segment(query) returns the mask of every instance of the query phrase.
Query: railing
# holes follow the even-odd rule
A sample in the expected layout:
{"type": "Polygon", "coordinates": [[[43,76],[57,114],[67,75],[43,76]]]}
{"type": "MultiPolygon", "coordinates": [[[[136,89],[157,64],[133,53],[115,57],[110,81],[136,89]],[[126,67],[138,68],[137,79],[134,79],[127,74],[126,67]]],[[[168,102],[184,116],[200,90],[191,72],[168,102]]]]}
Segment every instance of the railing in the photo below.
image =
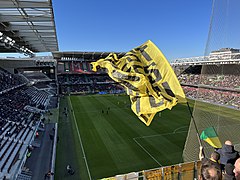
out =
{"type": "Polygon", "coordinates": [[[198,179],[198,174],[199,176],[201,163],[200,161],[193,161],[195,162],[191,162],[176,164],[171,166],[167,166],[161,167],[155,169],[145,170],[138,172],[132,172],[127,174],[119,175],[113,176],[115,177],[104,178],[101,180],[140,180],[138,179],[145,180],[191,180],[198,179]]]}

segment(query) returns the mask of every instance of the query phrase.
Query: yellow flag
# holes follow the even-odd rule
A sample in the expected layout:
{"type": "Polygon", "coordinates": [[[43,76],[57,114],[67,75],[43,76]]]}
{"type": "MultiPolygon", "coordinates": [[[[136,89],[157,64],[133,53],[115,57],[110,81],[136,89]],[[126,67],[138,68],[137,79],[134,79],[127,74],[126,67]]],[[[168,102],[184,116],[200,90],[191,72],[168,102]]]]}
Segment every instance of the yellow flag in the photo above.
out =
{"type": "Polygon", "coordinates": [[[138,47],[133,49],[127,53],[121,58],[119,59],[116,54],[112,53],[107,57],[92,63],[93,67],[93,71],[97,71],[97,66],[107,69],[108,75],[115,81],[119,83],[126,88],[127,93],[130,97],[131,103],[131,108],[141,121],[142,121],[148,126],[149,126],[156,113],[163,110],[167,108],[170,109],[174,106],[179,102],[186,102],[185,95],[175,74],[169,63],[161,52],[154,43],[153,44],[150,40],[138,47]]]}

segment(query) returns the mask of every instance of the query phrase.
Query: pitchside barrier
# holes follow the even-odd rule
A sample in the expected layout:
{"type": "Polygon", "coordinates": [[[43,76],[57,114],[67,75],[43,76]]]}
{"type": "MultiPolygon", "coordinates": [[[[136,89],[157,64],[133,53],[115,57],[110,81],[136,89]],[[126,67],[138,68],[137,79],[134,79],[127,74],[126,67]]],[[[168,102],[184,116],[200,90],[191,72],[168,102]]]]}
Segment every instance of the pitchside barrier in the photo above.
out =
{"type": "Polygon", "coordinates": [[[178,164],[175,165],[162,167],[154,169],[139,171],[141,172],[132,172],[127,174],[119,175],[113,176],[115,177],[104,178],[101,180],[191,180],[198,179],[198,176],[200,172],[200,168],[201,162],[199,161],[192,161],[194,162],[190,162],[178,164]]]}

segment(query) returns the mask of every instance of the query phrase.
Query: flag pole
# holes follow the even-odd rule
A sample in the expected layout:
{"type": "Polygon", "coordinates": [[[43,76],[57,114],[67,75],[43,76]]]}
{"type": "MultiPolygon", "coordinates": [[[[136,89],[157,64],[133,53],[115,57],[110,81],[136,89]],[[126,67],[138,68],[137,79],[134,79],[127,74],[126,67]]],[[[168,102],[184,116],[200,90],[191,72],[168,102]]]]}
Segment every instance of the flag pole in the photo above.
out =
{"type": "Polygon", "coordinates": [[[200,146],[202,146],[202,142],[201,141],[199,132],[194,118],[193,115],[193,113],[192,112],[189,104],[187,100],[188,111],[189,110],[191,117],[191,118],[193,121],[193,123],[197,133],[198,143],[199,141],[200,146]]]}

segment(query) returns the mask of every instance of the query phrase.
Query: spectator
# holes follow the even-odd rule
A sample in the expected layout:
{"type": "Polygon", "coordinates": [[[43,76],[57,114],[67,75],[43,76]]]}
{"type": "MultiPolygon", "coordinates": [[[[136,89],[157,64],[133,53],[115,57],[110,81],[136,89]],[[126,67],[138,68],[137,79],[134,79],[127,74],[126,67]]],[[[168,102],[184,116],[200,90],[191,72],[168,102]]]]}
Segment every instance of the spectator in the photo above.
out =
{"type": "Polygon", "coordinates": [[[236,179],[236,180],[240,180],[240,158],[238,158],[235,163],[234,166],[235,166],[234,171],[236,179]]]}
{"type": "Polygon", "coordinates": [[[239,156],[238,152],[234,150],[234,146],[233,146],[231,141],[227,140],[221,149],[218,149],[217,151],[220,155],[220,162],[223,170],[224,168],[224,167],[227,163],[231,163],[233,166],[235,162],[239,156]]]}
{"type": "Polygon", "coordinates": [[[217,168],[213,165],[202,165],[201,169],[201,173],[199,179],[200,180],[220,180],[222,179],[222,175],[221,170],[217,168]]]}
{"type": "Polygon", "coordinates": [[[234,170],[234,166],[232,164],[228,163],[225,165],[225,173],[223,179],[224,180],[236,180],[235,175],[233,171],[234,170]]]}
{"type": "Polygon", "coordinates": [[[215,151],[211,153],[211,157],[210,158],[206,158],[203,151],[203,148],[204,147],[200,146],[199,159],[201,160],[202,164],[202,166],[208,165],[212,165],[213,166],[221,171],[221,167],[219,163],[220,155],[219,153],[215,151]]]}

